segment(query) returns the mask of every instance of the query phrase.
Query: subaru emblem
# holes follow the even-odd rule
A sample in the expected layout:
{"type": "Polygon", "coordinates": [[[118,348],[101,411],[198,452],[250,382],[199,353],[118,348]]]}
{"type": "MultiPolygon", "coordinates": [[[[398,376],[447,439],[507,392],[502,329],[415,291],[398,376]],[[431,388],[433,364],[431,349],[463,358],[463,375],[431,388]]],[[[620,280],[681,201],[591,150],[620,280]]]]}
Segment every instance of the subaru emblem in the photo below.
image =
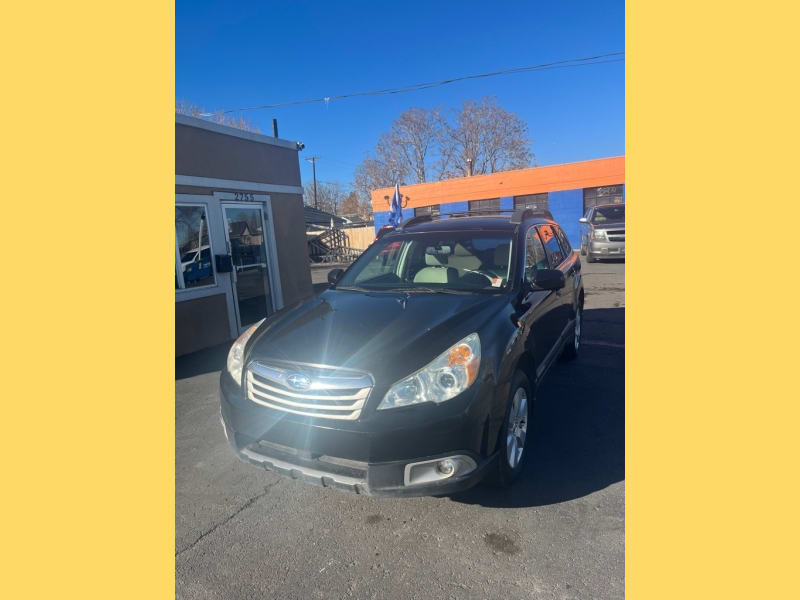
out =
{"type": "Polygon", "coordinates": [[[305,390],[309,389],[312,383],[311,378],[305,375],[298,373],[290,373],[286,379],[288,384],[292,387],[299,390],[305,390]]]}

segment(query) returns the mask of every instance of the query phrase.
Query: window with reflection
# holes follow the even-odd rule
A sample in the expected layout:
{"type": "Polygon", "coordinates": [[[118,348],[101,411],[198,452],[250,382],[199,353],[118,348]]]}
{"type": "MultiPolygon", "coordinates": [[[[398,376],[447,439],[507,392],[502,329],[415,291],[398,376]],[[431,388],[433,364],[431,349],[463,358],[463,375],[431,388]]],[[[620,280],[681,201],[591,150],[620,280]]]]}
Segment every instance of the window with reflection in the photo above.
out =
{"type": "Polygon", "coordinates": [[[470,211],[476,210],[487,211],[500,211],[500,199],[498,198],[491,199],[470,201],[468,205],[470,211]]]}
{"type": "Polygon", "coordinates": [[[546,191],[545,193],[531,194],[514,197],[514,210],[530,209],[536,212],[541,212],[549,209],[549,195],[546,191]]]}
{"type": "Polygon", "coordinates": [[[529,281],[535,280],[535,271],[549,268],[549,264],[540,238],[535,227],[531,227],[526,234],[525,251],[525,270],[524,268],[525,278],[529,281]]]}
{"type": "Polygon", "coordinates": [[[185,289],[206,286],[215,284],[215,276],[213,268],[213,257],[211,249],[207,215],[205,206],[199,205],[176,205],[175,210],[176,258],[176,289],[185,289]]]}
{"type": "Polygon", "coordinates": [[[555,233],[552,227],[548,225],[539,226],[539,231],[549,262],[550,268],[556,269],[563,261],[565,257],[555,233]]]}
{"type": "Polygon", "coordinates": [[[624,203],[624,184],[619,185],[588,188],[583,189],[583,201],[584,215],[587,209],[597,205],[606,204],[620,204],[624,203]]]}
{"type": "Polygon", "coordinates": [[[554,226],[554,230],[563,254],[565,258],[569,256],[572,252],[572,248],[566,235],[562,229],[558,226],[554,226]]]}
{"type": "Polygon", "coordinates": [[[440,205],[434,205],[419,207],[414,209],[414,216],[428,215],[435,216],[440,216],[440,205]]]}

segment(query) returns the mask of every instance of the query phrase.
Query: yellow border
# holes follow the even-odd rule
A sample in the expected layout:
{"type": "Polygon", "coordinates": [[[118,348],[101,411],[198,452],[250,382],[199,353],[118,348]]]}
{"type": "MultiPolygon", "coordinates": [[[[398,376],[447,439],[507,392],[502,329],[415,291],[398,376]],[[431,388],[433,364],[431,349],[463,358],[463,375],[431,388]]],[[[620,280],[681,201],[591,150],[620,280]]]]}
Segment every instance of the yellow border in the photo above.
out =
{"type": "Polygon", "coordinates": [[[626,199],[629,204],[626,275],[626,597],[631,599],[738,598],[742,599],[797,597],[798,533],[798,390],[797,261],[798,255],[797,184],[787,179],[796,176],[798,159],[797,39],[800,20],[796,2],[628,2],[626,53],[626,199]]]}
{"type": "MultiPolygon", "coordinates": [[[[3,500],[2,586],[5,597],[152,598],[174,595],[173,299],[172,295],[173,95],[174,16],[172,3],[146,1],[128,5],[103,2],[9,3],[0,22],[0,53],[3,57],[3,298],[3,500]]],[[[627,286],[626,583],[628,598],[781,598],[796,595],[797,538],[797,326],[794,264],[797,256],[797,185],[787,179],[797,172],[797,9],[795,3],[638,2],[627,8],[627,96],[626,195],[631,204],[627,286]]]]}
{"type": "Polygon", "coordinates": [[[174,545],[173,254],[174,10],[171,2],[146,0],[134,3],[94,2],[5,3],[1,23],[3,129],[2,188],[3,372],[2,495],[3,499],[2,596],[8,598],[163,598],[174,596],[174,545]]]}

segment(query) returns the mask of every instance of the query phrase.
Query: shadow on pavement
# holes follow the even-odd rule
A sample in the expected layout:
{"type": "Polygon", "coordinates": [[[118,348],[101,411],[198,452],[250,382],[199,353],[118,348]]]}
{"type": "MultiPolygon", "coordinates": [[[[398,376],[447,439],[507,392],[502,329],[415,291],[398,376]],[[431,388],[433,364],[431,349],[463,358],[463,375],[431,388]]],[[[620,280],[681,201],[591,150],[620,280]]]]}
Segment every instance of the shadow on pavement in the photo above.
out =
{"type": "MultiPolygon", "coordinates": [[[[528,430],[529,454],[522,473],[510,489],[498,489],[483,485],[450,497],[454,501],[491,507],[528,507],[552,504],[579,498],[624,479],[624,428],[625,424],[624,401],[624,348],[587,344],[582,347],[578,360],[571,362],[560,362],[554,365],[537,393],[532,422],[528,430]]],[[[588,309],[584,312],[585,332],[613,329],[613,339],[624,341],[624,308],[588,309]]],[[[592,335],[587,335],[586,340],[597,339],[592,335]]]]}
{"type": "Polygon", "coordinates": [[[225,366],[228,352],[233,342],[231,341],[223,344],[178,357],[175,360],[175,379],[179,380],[211,372],[222,370],[225,366]]]}

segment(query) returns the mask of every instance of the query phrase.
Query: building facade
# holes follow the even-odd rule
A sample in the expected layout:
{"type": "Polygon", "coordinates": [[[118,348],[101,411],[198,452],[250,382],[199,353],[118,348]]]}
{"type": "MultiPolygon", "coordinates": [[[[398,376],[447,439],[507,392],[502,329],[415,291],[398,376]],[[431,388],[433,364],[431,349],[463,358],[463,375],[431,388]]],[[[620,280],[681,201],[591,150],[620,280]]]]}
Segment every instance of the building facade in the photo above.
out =
{"type": "Polygon", "coordinates": [[[176,356],[229,341],[249,326],[286,305],[310,295],[312,291],[308,261],[297,142],[248,132],[182,115],[176,115],[175,144],[175,327],[176,356]]]}
{"type": "MultiPolygon", "coordinates": [[[[403,221],[420,214],[439,214],[443,215],[471,210],[510,210],[524,208],[547,209],[562,227],[574,248],[580,247],[580,228],[578,220],[590,206],[603,203],[625,203],[625,173],[624,156],[608,158],[465,177],[401,187],[403,210],[403,221]]],[[[395,188],[382,188],[372,191],[372,202],[376,232],[389,221],[390,202],[395,188]]]]}

